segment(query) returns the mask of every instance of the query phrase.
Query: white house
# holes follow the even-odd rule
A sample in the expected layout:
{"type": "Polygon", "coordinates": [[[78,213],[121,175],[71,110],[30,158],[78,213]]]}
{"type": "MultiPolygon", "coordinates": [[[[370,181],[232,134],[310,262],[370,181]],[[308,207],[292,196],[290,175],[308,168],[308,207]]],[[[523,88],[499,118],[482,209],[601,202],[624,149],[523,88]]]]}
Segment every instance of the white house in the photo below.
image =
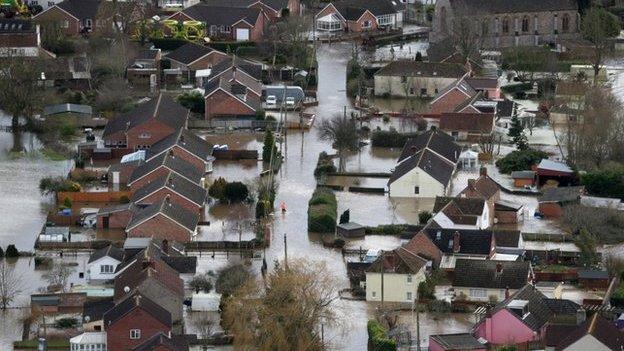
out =
{"type": "Polygon", "coordinates": [[[392,251],[383,253],[376,261],[372,263],[366,273],[366,301],[382,301],[382,295],[385,302],[403,302],[412,303],[417,297],[417,293],[418,285],[426,279],[425,273],[428,261],[402,247],[392,251]],[[382,290],[382,266],[383,268],[383,293],[382,290]]]}
{"type": "Polygon", "coordinates": [[[86,332],[81,334],[70,339],[70,350],[73,351],[107,351],[107,336],[106,332],[86,332]]]}
{"type": "Polygon", "coordinates": [[[465,68],[461,65],[453,63],[424,62],[405,60],[400,60],[391,62],[375,73],[374,79],[375,95],[380,96],[385,95],[403,97],[434,97],[442,90],[462,77],[465,73],[465,68]]]}
{"type": "Polygon", "coordinates": [[[432,219],[436,227],[448,229],[487,229],[492,225],[494,216],[486,202],[486,200],[479,198],[455,197],[437,197],[435,202],[433,211],[434,215],[432,219]]]}
{"type": "Polygon", "coordinates": [[[116,275],[115,272],[118,266],[123,260],[124,254],[123,250],[112,245],[109,246],[94,252],[91,256],[87,264],[87,281],[105,281],[114,279],[116,275]]]}
{"type": "Polygon", "coordinates": [[[461,147],[455,143],[452,137],[438,130],[431,130],[408,141],[388,182],[389,193],[391,197],[433,198],[446,195],[452,177],[455,171],[461,151],[461,147]]]}

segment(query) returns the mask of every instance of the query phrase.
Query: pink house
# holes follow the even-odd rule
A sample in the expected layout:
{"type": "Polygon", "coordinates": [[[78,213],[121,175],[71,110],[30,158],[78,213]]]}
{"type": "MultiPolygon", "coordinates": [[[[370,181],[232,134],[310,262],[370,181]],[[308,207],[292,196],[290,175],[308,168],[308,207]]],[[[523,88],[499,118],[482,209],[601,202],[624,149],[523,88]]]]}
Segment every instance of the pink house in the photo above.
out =
{"type": "Polygon", "coordinates": [[[570,324],[575,325],[584,321],[584,310],[577,304],[568,300],[547,298],[532,285],[528,284],[491,310],[474,326],[473,333],[476,338],[482,338],[492,345],[522,345],[529,342],[542,340],[545,334],[545,330],[549,323],[570,324]]]}
{"type": "Polygon", "coordinates": [[[468,333],[462,333],[458,334],[452,334],[430,335],[429,338],[429,344],[428,351],[465,351],[469,350],[474,351],[487,351],[487,345],[480,343],[475,337],[468,333]]]}

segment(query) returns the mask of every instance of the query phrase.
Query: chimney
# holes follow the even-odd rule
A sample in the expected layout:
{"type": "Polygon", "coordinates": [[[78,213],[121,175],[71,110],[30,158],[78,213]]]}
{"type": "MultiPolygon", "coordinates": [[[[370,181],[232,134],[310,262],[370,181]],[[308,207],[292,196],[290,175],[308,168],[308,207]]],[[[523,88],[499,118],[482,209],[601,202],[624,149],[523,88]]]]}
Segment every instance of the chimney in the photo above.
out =
{"type": "Polygon", "coordinates": [[[457,230],[453,235],[453,253],[459,253],[460,249],[460,234],[457,230]]]}
{"type": "Polygon", "coordinates": [[[135,303],[137,306],[140,305],[141,301],[141,297],[143,297],[139,294],[137,294],[133,297],[135,301],[135,303]]]}
{"type": "Polygon", "coordinates": [[[166,254],[170,253],[169,252],[168,241],[167,239],[163,239],[161,247],[162,251],[166,254]]]}
{"type": "Polygon", "coordinates": [[[170,195],[171,194],[167,194],[165,198],[165,201],[164,201],[167,206],[171,206],[170,195]]]}
{"type": "Polygon", "coordinates": [[[510,291],[508,287],[506,287],[505,292],[505,299],[508,299],[510,296],[510,291]]]}
{"type": "Polygon", "coordinates": [[[146,259],[142,261],[142,268],[145,269],[150,268],[154,268],[154,262],[150,259],[146,259]]]}
{"type": "Polygon", "coordinates": [[[416,154],[417,150],[416,146],[412,146],[411,148],[412,154],[416,154]]]}
{"type": "Polygon", "coordinates": [[[500,275],[501,274],[503,270],[503,266],[502,263],[497,263],[496,266],[496,275],[500,275]]]}
{"type": "Polygon", "coordinates": [[[474,188],[476,184],[476,180],[474,179],[469,179],[468,181],[468,185],[470,188],[474,188]]]}
{"type": "Polygon", "coordinates": [[[170,149],[168,155],[172,158],[176,157],[175,156],[173,150],[174,149],[170,149]]]}
{"type": "Polygon", "coordinates": [[[480,169],[479,174],[484,177],[487,176],[487,168],[483,166],[480,169]]]}
{"type": "Polygon", "coordinates": [[[185,142],[184,135],[180,135],[179,142],[183,145],[185,145],[185,142]]]}
{"type": "Polygon", "coordinates": [[[171,175],[170,175],[167,180],[167,184],[169,187],[173,187],[173,180],[171,175]]]}

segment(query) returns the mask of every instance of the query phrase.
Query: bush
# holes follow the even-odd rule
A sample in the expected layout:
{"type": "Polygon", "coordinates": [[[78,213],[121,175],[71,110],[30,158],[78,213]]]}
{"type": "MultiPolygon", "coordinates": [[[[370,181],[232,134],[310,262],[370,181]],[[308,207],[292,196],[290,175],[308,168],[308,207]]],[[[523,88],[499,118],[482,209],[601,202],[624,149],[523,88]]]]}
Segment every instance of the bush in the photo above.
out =
{"type": "Polygon", "coordinates": [[[241,202],[245,200],[249,197],[249,191],[246,185],[241,182],[236,181],[236,182],[227,183],[225,187],[225,198],[231,203],[236,203],[241,202]]]}
{"type": "Polygon", "coordinates": [[[71,209],[72,207],[72,202],[70,198],[69,197],[65,197],[63,201],[63,207],[66,208],[71,209]]]}
{"type": "Polygon", "coordinates": [[[208,190],[208,194],[212,197],[217,199],[220,201],[225,201],[226,197],[225,196],[225,188],[227,184],[227,182],[224,178],[220,177],[219,177],[212,183],[208,190]]]}
{"type": "Polygon", "coordinates": [[[350,222],[350,211],[351,210],[347,209],[340,215],[339,223],[342,224],[350,222]]]}
{"type": "Polygon", "coordinates": [[[81,190],[81,186],[79,184],[69,180],[62,177],[47,177],[40,180],[39,189],[44,195],[51,194],[55,194],[59,192],[78,192],[81,190]]]}
{"type": "Polygon", "coordinates": [[[620,167],[613,169],[598,170],[587,172],[581,176],[581,184],[585,186],[590,195],[604,197],[616,197],[624,200],[624,167],[620,166],[620,167]]]}
{"type": "Polygon", "coordinates": [[[245,266],[241,264],[232,264],[220,270],[218,273],[216,281],[216,291],[224,296],[228,296],[234,293],[238,289],[244,285],[252,276],[250,270],[245,266]]]}
{"type": "Polygon", "coordinates": [[[367,234],[386,235],[399,235],[403,233],[408,229],[407,225],[394,225],[390,224],[392,225],[380,225],[376,227],[367,228],[366,232],[367,234]]]}
{"type": "Polygon", "coordinates": [[[197,294],[201,291],[208,293],[212,290],[213,286],[210,276],[206,274],[200,274],[202,275],[197,275],[193,277],[191,281],[190,280],[189,285],[197,294]]]}
{"type": "Polygon", "coordinates": [[[418,213],[419,224],[426,224],[432,217],[432,216],[431,212],[427,211],[422,211],[418,213]]]}
{"type": "Polygon", "coordinates": [[[119,202],[122,204],[125,204],[130,203],[130,200],[128,196],[124,195],[123,195],[119,198],[119,202]]]}
{"type": "Polygon", "coordinates": [[[308,215],[308,229],[309,231],[322,233],[335,231],[337,216],[337,201],[334,193],[330,189],[322,188],[317,188],[313,194],[309,202],[308,215]]]}
{"type": "Polygon", "coordinates": [[[335,173],[337,170],[335,166],[331,157],[325,152],[321,152],[318,159],[316,169],[315,167],[314,176],[319,177],[325,175],[329,173],[335,173]]]}
{"type": "Polygon", "coordinates": [[[20,256],[19,252],[14,244],[9,244],[11,245],[8,245],[6,250],[5,253],[5,257],[10,258],[16,258],[20,256]]]}
{"type": "Polygon", "coordinates": [[[200,92],[196,91],[187,92],[182,94],[177,97],[177,101],[183,106],[188,109],[192,112],[197,113],[204,114],[205,110],[205,101],[203,96],[200,92]]]}
{"type": "Polygon", "coordinates": [[[500,160],[496,161],[496,165],[501,173],[509,174],[514,171],[528,170],[543,159],[548,157],[548,154],[542,151],[538,150],[530,149],[525,150],[517,150],[510,153],[500,160]]]}
{"type": "Polygon", "coordinates": [[[377,147],[403,147],[406,143],[409,138],[415,137],[419,134],[413,133],[399,133],[394,129],[386,131],[382,130],[376,130],[372,132],[371,138],[371,142],[372,146],[377,147]]]}
{"type": "Polygon", "coordinates": [[[74,318],[61,318],[57,320],[56,321],[54,325],[56,329],[69,329],[76,328],[78,325],[78,320],[74,318]]]}
{"type": "Polygon", "coordinates": [[[385,328],[376,320],[369,320],[367,324],[368,338],[369,342],[372,347],[371,350],[376,351],[397,351],[397,346],[395,341],[387,337],[385,328]]]}

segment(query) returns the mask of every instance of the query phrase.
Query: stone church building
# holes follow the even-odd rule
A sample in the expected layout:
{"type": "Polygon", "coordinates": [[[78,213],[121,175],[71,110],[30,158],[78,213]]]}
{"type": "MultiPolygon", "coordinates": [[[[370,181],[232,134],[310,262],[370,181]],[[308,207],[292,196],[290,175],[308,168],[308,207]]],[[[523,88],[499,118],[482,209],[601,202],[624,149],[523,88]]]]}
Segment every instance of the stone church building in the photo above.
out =
{"type": "Polygon", "coordinates": [[[435,13],[432,31],[430,35],[430,43],[436,43],[441,42],[451,34],[453,23],[459,18],[463,20],[474,21],[475,30],[481,35],[483,48],[493,48],[519,46],[533,46],[549,44],[556,45],[561,41],[580,38],[580,17],[576,0],[436,0],[435,13]]]}

